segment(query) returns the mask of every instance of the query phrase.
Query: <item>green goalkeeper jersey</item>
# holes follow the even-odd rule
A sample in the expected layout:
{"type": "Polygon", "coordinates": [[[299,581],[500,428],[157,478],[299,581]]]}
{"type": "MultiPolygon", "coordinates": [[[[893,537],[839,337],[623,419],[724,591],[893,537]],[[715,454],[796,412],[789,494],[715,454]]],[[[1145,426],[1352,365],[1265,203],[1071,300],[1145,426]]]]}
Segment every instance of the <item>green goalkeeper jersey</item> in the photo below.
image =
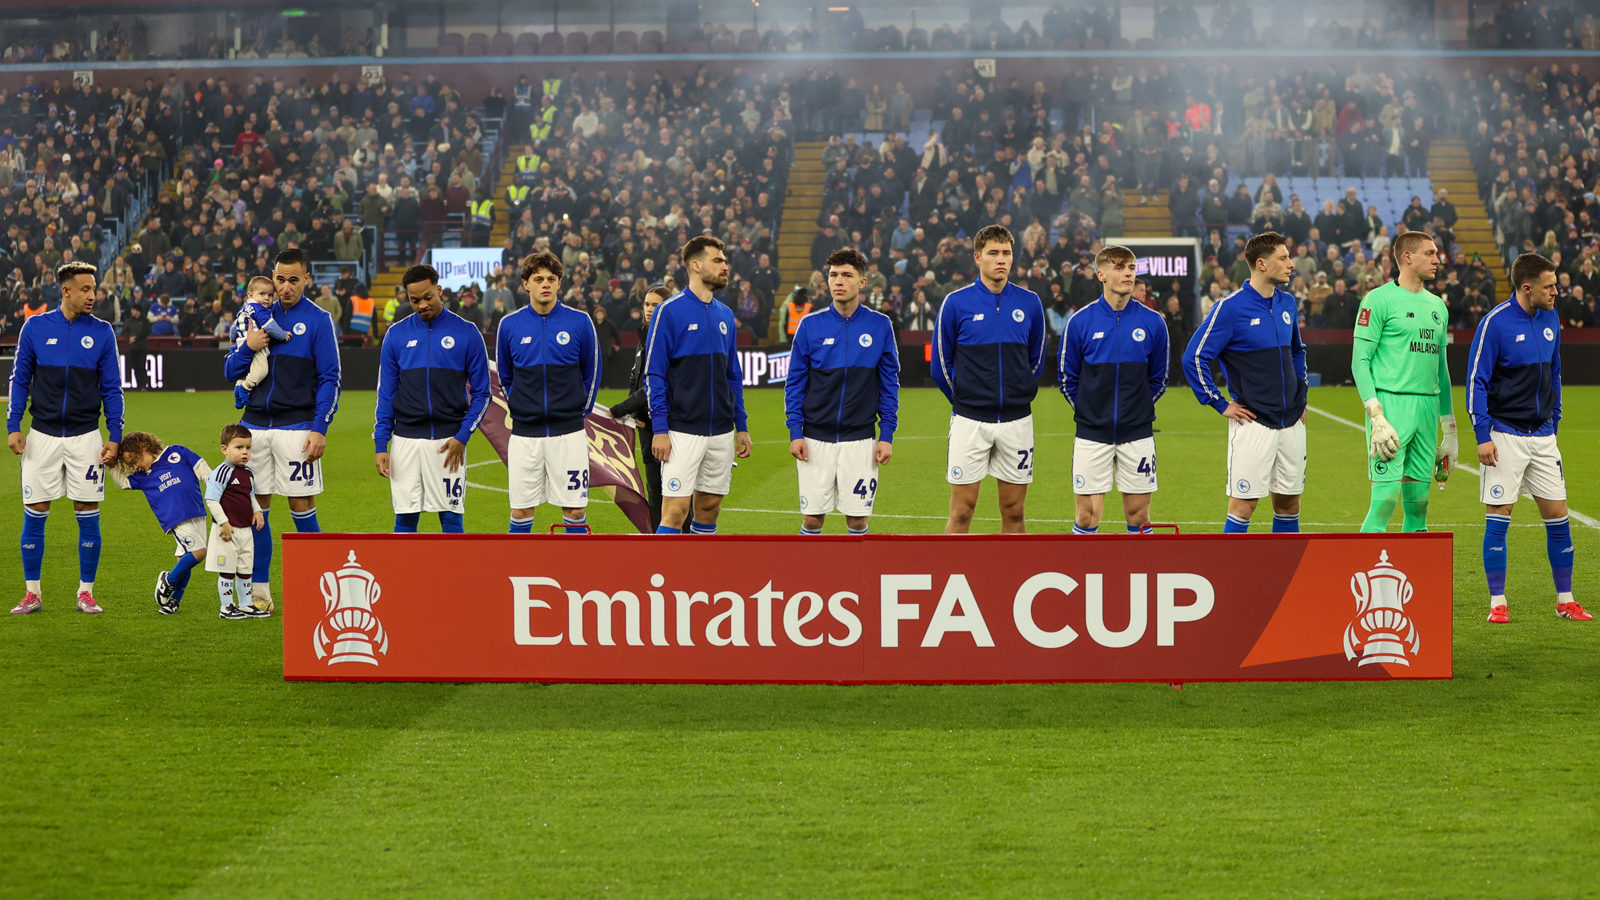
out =
{"type": "Polygon", "coordinates": [[[1352,368],[1362,401],[1372,399],[1378,389],[1387,393],[1429,395],[1450,394],[1449,377],[1445,359],[1445,345],[1448,311],[1443,299],[1425,289],[1413,294],[1395,281],[1370,290],[1360,305],[1354,331],[1356,365],[1352,368]],[[1370,362],[1370,368],[1359,364],[1363,356],[1370,362]]]}

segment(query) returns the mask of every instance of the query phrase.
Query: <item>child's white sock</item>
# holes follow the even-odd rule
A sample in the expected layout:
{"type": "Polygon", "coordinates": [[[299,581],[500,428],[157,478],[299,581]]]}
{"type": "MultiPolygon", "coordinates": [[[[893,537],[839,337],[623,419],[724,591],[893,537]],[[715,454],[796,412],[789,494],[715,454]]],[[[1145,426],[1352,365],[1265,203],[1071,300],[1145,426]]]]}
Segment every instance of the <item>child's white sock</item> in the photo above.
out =
{"type": "Polygon", "coordinates": [[[240,606],[253,605],[254,601],[252,594],[251,577],[250,573],[235,576],[234,583],[234,593],[240,606]]]}
{"type": "Polygon", "coordinates": [[[234,579],[230,577],[219,575],[217,584],[221,609],[225,609],[229,606],[235,604],[234,583],[234,579]]]}

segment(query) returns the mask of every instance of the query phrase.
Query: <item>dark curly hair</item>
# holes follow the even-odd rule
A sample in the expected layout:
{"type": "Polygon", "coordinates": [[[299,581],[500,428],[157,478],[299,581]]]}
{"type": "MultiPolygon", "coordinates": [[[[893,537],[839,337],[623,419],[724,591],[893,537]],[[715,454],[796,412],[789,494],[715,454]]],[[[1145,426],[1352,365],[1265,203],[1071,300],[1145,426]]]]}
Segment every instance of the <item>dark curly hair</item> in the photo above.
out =
{"type": "Polygon", "coordinates": [[[125,475],[133,473],[140,458],[146,453],[157,457],[165,447],[158,437],[148,432],[135,431],[126,433],[119,444],[115,467],[125,475]]]}

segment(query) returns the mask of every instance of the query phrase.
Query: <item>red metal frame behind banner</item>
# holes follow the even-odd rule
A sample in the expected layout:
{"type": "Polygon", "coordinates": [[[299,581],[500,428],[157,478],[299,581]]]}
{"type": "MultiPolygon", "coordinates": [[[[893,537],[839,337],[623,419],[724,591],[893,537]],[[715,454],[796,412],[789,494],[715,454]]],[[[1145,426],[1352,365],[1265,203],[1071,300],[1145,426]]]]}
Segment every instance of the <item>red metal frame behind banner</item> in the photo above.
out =
{"type": "Polygon", "coordinates": [[[284,534],[284,675],[291,680],[775,683],[1001,683],[1016,682],[1438,679],[1452,677],[1452,535],[1423,534],[894,536],[846,537],[748,536],[284,534]]]}

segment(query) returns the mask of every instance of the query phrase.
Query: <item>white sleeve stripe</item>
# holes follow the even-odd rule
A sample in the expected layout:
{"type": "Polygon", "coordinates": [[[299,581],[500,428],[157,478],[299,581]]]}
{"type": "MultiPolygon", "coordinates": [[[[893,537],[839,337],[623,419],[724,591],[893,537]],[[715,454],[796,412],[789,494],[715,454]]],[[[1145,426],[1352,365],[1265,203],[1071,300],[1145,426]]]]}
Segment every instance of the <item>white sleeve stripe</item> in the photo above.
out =
{"type": "Polygon", "coordinates": [[[647,326],[649,330],[649,342],[646,348],[646,358],[643,370],[643,380],[646,393],[647,406],[646,411],[647,416],[651,415],[650,409],[653,405],[652,382],[649,371],[649,360],[654,351],[654,347],[664,321],[666,309],[677,297],[672,297],[660,304],[653,313],[651,323],[647,326]]]}
{"type": "Polygon", "coordinates": [[[1480,323],[1480,335],[1476,354],[1474,356],[1467,378],[1466,405],[1469,418],[1474,414],[1473,401],[1475,391],[1474,386],[1481,363],[1484,341],[1488,337],[1491,320],[1512,301],[1508,300],[1490,311],[1480,323]]]}
{"type": "Polygon", "coordinates": [[[1230,299],[1238,294],[1238,291],[1218,301],[1211,311],[1210,320],[1196,347],[1194,356],[1197,374],[1208,397],[1213,398],[1218,398],[1222,396],[1220,391],[1210,377],[1209,367],[1201,357],[1210,334],[1221,311],[1221,307],[1230,299]]]}
{"type": "Polygon", "coordinates": [[[952,307],[948,294],[941,304],[935,325],[934,338],[936,343],[935,350],[935,355],[947,383],[954,391],[954,383],[945,360],[943,343],[944,339],[942,323],[946,310],[952,307]]]}
{"type": "Polygon", "coordinates": [[[585,316],[587,322],[591,332],[591,340],[593,348],[593,371],[594,375],[587,399],[586,409],[592,408],[596,400],[603,372],[601,360],[602,360],[598,339],[597,330],[591,317],[585,316]]]}

